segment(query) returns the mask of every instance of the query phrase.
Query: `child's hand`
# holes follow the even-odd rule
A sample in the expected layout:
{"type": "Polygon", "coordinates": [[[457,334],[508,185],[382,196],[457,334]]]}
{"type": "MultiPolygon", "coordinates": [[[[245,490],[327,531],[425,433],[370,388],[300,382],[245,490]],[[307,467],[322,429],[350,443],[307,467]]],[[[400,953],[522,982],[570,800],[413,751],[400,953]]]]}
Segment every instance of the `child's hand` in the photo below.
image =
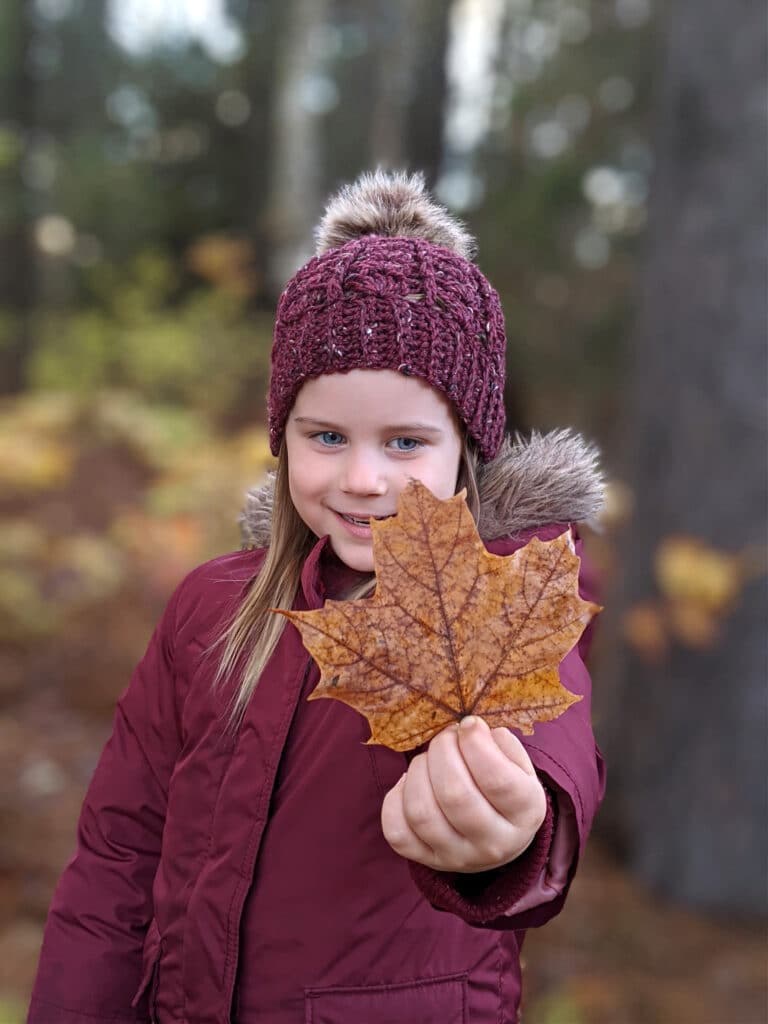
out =
{"type": "Polygon", "coordinates": [[[474,873],[500,866],[516,858],[528,847],[546,815],[546,795],[520,739],[504,728],[491,729],[479,718],[471,717],[442,731],[432,739],[426,752],[416,756],[399,782],[386,795],[382,809],[382,826],[385,837],[397,854],[439,870],[474,873]]]}

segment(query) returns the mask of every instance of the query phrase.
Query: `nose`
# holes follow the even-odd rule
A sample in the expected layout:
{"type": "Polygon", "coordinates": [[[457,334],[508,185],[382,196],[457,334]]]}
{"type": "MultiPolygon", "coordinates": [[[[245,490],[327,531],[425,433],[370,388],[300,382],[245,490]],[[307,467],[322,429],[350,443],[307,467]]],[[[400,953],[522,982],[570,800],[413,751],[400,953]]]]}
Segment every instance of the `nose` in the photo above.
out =
{"type": "Polygon", "coordinates": [[[363,449],[355,450],[351,447],[346,454],[339,484],[340,488],[344,493],[362,495],[382,495],[386,493],[387,485],[386,476],[378,459],[371,453],[363,449]]]}

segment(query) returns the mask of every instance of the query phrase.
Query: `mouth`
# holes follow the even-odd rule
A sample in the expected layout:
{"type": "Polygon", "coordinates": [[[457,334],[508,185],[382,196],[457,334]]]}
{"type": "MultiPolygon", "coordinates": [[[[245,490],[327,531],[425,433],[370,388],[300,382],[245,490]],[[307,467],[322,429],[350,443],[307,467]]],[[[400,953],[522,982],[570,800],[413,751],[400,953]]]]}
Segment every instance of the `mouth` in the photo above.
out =
{"type": "Polygon", "coordinates": [[[394,514],[376,515],[355,515],[338,512],[337,513],[342,519],[351,524],[357,526],[370,526],[371,520],[382,521],[390,518],[394,514]]]}

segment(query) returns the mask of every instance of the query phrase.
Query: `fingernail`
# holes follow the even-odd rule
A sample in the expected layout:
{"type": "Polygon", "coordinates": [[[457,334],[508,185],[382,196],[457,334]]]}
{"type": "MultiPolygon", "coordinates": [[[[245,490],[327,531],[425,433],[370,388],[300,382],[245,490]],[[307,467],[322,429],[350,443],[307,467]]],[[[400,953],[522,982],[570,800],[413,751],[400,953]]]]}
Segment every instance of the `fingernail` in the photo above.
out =
{"type": "Polygon", "coordinates": [[[461,718],[460,725],[461,729],[465,730],[470,729],[474,727],[478,721],[477,716],[471,715],[461,718]]]}

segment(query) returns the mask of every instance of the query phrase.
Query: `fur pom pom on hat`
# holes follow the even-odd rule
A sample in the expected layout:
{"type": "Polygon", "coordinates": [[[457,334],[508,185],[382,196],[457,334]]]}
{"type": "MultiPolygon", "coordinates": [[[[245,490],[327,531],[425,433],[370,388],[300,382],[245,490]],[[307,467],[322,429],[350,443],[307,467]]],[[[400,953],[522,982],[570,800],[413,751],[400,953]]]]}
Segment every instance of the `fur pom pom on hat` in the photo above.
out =
{"type": "Polygon", "coordinates": [[[426,194],[423,176],[375,171],[346,186],[330,201],[316,232],[317,254],[292,277],[279,300],[275,327],[268,403],[271,450],[277,455],[289,412],[304,381],[324,374],[363,369],[387,369],[422,378],[448,396],[485,462],[497,455],[504,431],[505,330],[499,296],[471,259],[475,242],[464,226],[426,194]]]}
{"type": "Polygon", "coordinates": [[[470,261],[476,254],[476,242],[461,222],[449,214],[445,208],[435,203],[426,191],[424,177],[420,172],[409,176],[403,172],[395,172],[387,175],[379,171],[363,173],[354,184],[345,185],[328,205],[315,233],[317,255],[363,236],[372,234],[387,237],[415,237],[452,250],[470,261]]]}

